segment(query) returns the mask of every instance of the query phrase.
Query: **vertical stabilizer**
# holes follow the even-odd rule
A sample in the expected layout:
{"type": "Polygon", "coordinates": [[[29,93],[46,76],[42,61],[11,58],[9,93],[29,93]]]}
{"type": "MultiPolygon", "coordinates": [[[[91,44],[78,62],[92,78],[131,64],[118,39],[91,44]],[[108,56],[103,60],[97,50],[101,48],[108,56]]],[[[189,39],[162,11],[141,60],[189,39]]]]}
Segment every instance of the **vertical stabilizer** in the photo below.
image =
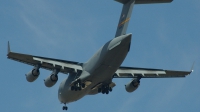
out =
{"type": "Polygon", "coordinates": [[[8,43],[7,54],[11,53],[10,52],[10,44],[8,40],[8,43]]]}
{"type": "Polygon", "coordinates": [[[114,0],[123,4],[123,8],[121,14],[118,26],[117,25],[117,29],[115,37],[120,36],[124,34],[126,34],[126,32],[128,25],[132,12],[133,6],[134,6],[135,0],[114,0]]]}
{"type": "Polygon", "coordinates": [[[160,3],[170,3],[174,0],[114,0],[116,1],[123,4],[123,8],[121,14],[118,26],[117,25],[117,29],[115,37],[116,37],[126,34],[126,32],[128,25],[132,12],[132,11],[134,4],[145,4],[160,3]]]}

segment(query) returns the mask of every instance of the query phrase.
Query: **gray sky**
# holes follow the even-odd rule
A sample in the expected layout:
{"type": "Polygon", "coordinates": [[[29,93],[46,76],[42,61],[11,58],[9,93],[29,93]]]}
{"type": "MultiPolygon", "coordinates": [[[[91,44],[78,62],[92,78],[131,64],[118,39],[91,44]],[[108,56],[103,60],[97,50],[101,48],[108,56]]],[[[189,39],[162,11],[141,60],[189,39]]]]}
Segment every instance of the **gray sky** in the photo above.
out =
{"type": "MultiPolygon", "coordinates": [[[[76,1],[60,0],[8,0],[0,2],[0,60],[1,64],[0,99],[1,111],[8,112],[12,111],[21,112],[35,112],[39,111],[58,112],[62,112],[62,104],[58,101],[57,93],[60,82],[68,76],[64,74],[59,73],[59,80],[55,86],[51,88],[45,88],[43,80],[52,72],[45,70],[41,70],[41,75],[34,83],[28,83],[25,78],[25,74],[31,70],[31,66],[16,62],[6,59],[7,47],[7,42],[9,39],[11,46],[11,50],[17,52],[47,57],[82,62],[86,62],[101,46],[114,37],[119,18],[121,11],[122,5],[112,0],[103,0],[99,1],[95,0],[76,1]]],[[[122,66],[127,66],[153,68],[175,70],[190,70],[194,60],[195,64],[194,72],[189,76],[185,78],[155,79],[142,79],[140,87],[134,93],[127,93],[125,89],[124,85],[132,79],[113,79],[117,85],[109,95],[104,95],[100,94],[92,96],[87,96],[76,102],[67,105],[69,108],[68,112],[81,112],[79,111],[100,112],[104,111],[111,112],[126,112],[139,111],[144,112],[157,111],[168,112],[179,111],[186,112],[190,111],[195,112],[200,112],[200,85],[200,35],[199,31],[200,27],[200,0],[175,0],[171,4],[135,5],[127,33],[133,33],[131,49],[122,66]]]]}

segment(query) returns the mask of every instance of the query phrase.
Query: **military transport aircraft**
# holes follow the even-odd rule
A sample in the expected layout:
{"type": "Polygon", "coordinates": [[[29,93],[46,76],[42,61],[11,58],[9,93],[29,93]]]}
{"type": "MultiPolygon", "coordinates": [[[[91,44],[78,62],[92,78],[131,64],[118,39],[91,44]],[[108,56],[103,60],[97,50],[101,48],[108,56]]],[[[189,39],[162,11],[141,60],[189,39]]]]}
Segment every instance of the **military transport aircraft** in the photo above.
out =
{"type": "Polygon", "coordinates": [[[122,12],[120,18],[116,33],[115,38],[109,41],[98,50],[87,62],[83,63],[58,59],[49,58],[45,57],[31,55],[12,52],[8,41],[8,51],[7,58],[24,63],[30,65],[35,66],[30,72],[26,74],[27,81],[32,82],[36,80],[40,74],[39,68],[47,69],[53,72],[44,80],[45,87],[51,87],[57,83],[58,77],[59,72],[66,74],[68,74],[68,78],[64,79],[61,83],[58,90],[58,98],[63,105],[64,103],[63,110],[67,110],[68,108],[66,104],[80,99],[86,95],[94,95],[100,93],[105,94],[109,94],[116,85],[112,80],[114,78],[133,78],[128,84],[126,84],[125,88],[127,92],[132,92],[136,90],[140,84],[140,78],[159,78],[180,77],[184,77],[190,74],[193,71],[177,71],[158,69],[140,68],[130,67],[126,67],[120,66],[126,57],[130,49],[131,41],[132,34],[126,34],[126,32],[131,15],[134,4],[162,3],[169,3],[174,0],[114,0],[123,4],[122,12]]]}

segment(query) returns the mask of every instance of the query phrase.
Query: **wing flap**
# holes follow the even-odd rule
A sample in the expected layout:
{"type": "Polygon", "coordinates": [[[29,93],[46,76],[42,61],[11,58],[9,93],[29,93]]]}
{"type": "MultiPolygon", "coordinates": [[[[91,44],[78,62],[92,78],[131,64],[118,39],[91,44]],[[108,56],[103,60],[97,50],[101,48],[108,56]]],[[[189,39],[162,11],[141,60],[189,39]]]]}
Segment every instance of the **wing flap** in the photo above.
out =
{"type": "Polygon", "coordinates": [[[43,68],[49,70],[59,69],[62,73],[66,74],[73,71],[77,72],[78,71],[82,71],[82,67],[80,63],[71,61],[62,60],[50,58],[43,57],[30,55],[26,54],[17,53],[11,52],[9,51],[7,55],[7,58],[13,60],[23,63],[34,66],[38,64],[40,64],[42,69],[43,68]]]}
{"type": "Polygon", "coordinates": [[[114,76],[114,78],[139,78],[137,77],[144,78],[167,78],[180,77],[184,77],[190,74],[193,71],[176,71],[168,70],[156,69],[142,68],[138,68],[124,67],[120,67],[116,72],[114,76]]]}
{"type": "Polygon", "coordinates": [[[36,57],[33,57],[33,60],[37,61],[41,63],[42,63],[43,67],[45,64],[47,67],[52,69],[56,68],[61,69],[61,71],[65,72],[64,71],[68,73],[69,72],[73,69],[76,71],[78,70],[82,70],[82,68],[79,64],[78,66],[79,63],[75,62],[71,62],[71,63],[68,61],[54,59],[39,57],[34,56],[36,57]]]}

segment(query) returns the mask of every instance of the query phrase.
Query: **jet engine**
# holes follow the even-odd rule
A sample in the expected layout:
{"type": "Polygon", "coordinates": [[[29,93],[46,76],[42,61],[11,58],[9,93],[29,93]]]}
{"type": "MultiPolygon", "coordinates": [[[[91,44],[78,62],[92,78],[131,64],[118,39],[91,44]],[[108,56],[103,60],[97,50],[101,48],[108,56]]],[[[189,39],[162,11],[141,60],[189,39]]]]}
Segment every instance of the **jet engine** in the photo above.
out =
{"type": "Polygon", "coordinates": [[[132,81],[125,85],[125,88],[127,92],[132,92],[136,90],[139,86],[140,84],[140,80],[136,79],[133,79],[132,81]]]}
{"type": "Polygon", "coordinates": [[[32,82],[36,80],[40,74],[39,67],[34,67],[30,72],[26,74],[26,78],[28,82],[32,82]]]}
{"type": "Polygon", "coordinates": [[[46,87],[51,87],[55,85],[58,80],[58,75],[57,77],[58,72],[59,71],[55,70],[51,73],[51,75],[47,77],[44,81],[46,87]]]}

